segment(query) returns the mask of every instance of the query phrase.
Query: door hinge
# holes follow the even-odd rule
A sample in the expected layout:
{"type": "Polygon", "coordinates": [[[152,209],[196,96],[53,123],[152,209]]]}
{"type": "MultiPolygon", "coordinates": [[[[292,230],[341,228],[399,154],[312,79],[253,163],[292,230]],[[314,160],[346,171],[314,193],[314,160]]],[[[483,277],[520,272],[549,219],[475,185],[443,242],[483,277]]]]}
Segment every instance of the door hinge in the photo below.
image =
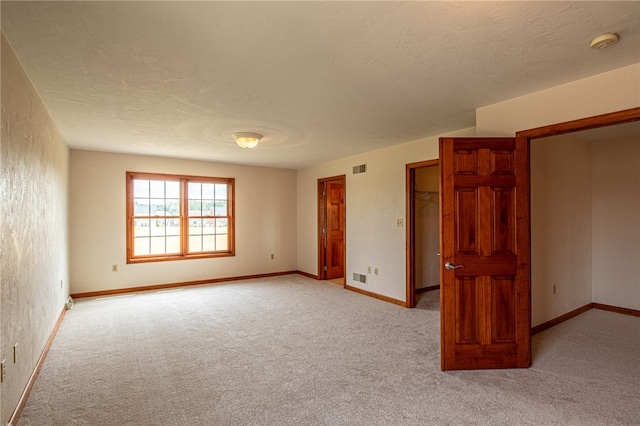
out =
{"type": "Polygon", "coordinates": [[[323,268],[325,272],[328,270],[326,264],[323,268]]]}
{"type": "Polygon", "coordinates": [[[323,228],[322,231],[323,234],[326,234],[326,228],[323,228]]]}

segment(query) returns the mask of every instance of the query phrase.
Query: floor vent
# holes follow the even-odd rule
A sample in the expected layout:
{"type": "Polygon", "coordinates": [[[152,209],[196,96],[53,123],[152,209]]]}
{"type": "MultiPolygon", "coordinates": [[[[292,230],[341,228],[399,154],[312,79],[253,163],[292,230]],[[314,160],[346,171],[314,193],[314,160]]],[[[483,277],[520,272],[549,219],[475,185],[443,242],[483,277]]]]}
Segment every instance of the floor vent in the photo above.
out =
{"type": "Polygon", "coordinates": [[[362,283],[366,283],[366,275],[355,273],[353,273],[353,280],[362,283]]]}
{"type": "Polygon", "coordinates": [[[353,167],[353,174],[367,173],[366,172],[366,164],[360,164],[362,165],[354,166],[353,167]]]}

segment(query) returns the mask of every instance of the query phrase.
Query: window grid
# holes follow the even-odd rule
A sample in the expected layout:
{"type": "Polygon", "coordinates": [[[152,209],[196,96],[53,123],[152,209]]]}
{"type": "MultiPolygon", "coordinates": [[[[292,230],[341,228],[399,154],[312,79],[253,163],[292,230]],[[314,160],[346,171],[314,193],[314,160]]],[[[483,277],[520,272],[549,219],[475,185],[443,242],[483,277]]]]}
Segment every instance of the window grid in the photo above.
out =
{"type": "Polygon", "coordinates": [[[233,256],[235,252],[233,234],[233,203],[234,179],[152,174],[127,172],[127,262],[132,263],[210,257],[233,256]]]}

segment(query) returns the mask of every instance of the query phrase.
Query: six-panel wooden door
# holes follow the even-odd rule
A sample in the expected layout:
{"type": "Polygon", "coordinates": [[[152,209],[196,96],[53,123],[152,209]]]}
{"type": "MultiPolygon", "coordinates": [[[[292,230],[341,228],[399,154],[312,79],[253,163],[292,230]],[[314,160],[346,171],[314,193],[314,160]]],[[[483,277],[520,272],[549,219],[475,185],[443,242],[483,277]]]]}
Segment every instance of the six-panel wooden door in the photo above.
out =
{"type": "Polygon", "coordinates": [[[530,363],[529,195],[528,148],[526,141],[512,138],[440,138],[441,186],[441,350],[442,370],[528,367],[530,363]]]}

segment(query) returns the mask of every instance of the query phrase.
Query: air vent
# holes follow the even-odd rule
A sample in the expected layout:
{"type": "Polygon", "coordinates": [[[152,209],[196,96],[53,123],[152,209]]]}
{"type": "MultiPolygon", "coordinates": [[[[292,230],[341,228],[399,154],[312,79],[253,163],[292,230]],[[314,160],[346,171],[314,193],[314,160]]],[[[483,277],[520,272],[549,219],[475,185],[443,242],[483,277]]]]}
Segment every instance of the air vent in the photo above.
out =
{"type": "Polygon", "coordinates": [[[359,274],[357,273],[353,273],[353,280],[358,282],[365,283],[366,283],[366,275],[359,274]]]}
{"type": "Polygon", "coordinates": [[[366,164],[360,164],[362,165],[354,166],[353,167],[353,174],[367,173],[366,172],[366,164]]]}

